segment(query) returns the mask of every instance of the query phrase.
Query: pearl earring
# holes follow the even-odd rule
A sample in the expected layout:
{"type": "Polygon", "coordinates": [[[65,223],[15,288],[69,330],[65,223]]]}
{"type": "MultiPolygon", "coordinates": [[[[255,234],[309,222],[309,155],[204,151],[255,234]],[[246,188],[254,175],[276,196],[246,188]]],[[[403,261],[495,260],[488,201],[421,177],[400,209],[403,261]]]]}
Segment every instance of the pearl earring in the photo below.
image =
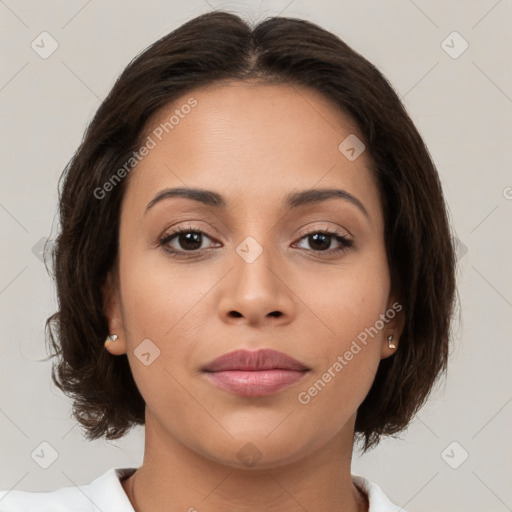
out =
{"type": "Polygon", "coordinates": [[[389,335],[387,338],[389,348],[391,349],[395,349],[396,347],[395,343],[392,342],[394,337],[393,335],[389,335]]]}
{"type": "Polygon", "coordinates": [[[109,342],[115,342],[118,338],[119,337],[115,334],[109,334],[106,339],[105,342],[105,344],[109,342]]]}

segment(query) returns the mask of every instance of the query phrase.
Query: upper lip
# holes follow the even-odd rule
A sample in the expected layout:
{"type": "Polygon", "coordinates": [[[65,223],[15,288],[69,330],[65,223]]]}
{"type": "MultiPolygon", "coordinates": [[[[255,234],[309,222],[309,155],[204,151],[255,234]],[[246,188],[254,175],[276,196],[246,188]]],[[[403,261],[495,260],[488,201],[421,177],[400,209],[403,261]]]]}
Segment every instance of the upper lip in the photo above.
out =
{"type": "Polygon", "coordinates": [[[215,372],[231,370],[250,371],[256,371],[276,369],[281,369],[301,371],[310,370],[307,366],[287,354],[271,349],[261,349],[256,351],[242,350],[236,350],[225,354],[215,359],[203,367],[203,371],[210,372],[215,372]]]}

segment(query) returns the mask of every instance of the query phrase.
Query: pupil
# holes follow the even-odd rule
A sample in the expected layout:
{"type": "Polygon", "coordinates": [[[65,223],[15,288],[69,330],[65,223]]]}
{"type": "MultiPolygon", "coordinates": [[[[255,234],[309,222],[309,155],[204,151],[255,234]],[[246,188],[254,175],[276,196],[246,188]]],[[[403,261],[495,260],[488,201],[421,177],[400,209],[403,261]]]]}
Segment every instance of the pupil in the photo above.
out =
{"type": "Polygon", "coordinates": [[[310,245],[314,248],[314,245],[317,244],[317,246],[320,250],[324,250],[329,248],[330,243],[329,239],[330,235],[320,234],[314,234],[309,237],[315,241],[312,245],[310,241],[310,245]],[[323,243],[318,244],[319,239],[323,240],[323,243]],[[320,246],[319,248],[318,246],[319,244],[320,246]]]}
{"type": "Polygon", "coordinates": [[[200,248],[201,244],[200,233],[194,232],[189,232],[191,233],[180,234],[179,238],[179,242],[181,246],[185,249],[194,250],[200,248]]]}

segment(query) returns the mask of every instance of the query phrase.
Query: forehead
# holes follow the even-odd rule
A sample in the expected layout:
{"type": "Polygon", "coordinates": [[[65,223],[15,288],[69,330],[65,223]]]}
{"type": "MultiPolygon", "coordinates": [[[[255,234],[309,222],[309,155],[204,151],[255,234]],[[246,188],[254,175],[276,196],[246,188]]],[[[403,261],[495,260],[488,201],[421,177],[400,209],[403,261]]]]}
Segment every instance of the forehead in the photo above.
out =
{"type": "MultiPolygon", "coordinates": [[[[338,146],[349,137],[363,138],[356,124],[330,100],[312,89],[291,85],[272,85],[253,82],[230,82],[192,90],[163,108],[148,122],[142,142],[151,139],[153,147],[132,172],[125,200],[147,204],[158,191],[166,187],[187,186],[219,191],[235,205],[262,208],[261,200],[279,202],[292,189],[340,187],[360,197],[370,210],[378,207],[378,195],[369,157],[365,151],[355,160],[349,160],[338,146]]],[[[369,212],[375,216],[379,211],[369,212]]]]}

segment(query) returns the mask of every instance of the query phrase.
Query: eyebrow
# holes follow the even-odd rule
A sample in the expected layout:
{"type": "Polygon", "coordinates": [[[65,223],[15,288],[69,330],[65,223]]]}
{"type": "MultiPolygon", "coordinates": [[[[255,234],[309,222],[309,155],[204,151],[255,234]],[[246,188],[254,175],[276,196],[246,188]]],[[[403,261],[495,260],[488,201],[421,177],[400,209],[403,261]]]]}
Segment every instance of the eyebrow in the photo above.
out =
{"type": "MultiPolygon", "coordinates": [[[[357,207],[369,218],[369,214],[361,201],[347,191],[340,189],[310,189],[306,190],[287,194],[283,201],[284,206],[290,209],[312,204],[317,204],[333,198],[341,199],[349,202],[353,204],[357,207]]],[[[146,208],[146,212],[158,203],[167,199],[176,197],[190,199],[204,204],[210,206],[223,209],[227,209],[227,202],[221,195],[213,191],[195,188],[181,187],[176,188],[168,188],[161,191],[149,202],[146,208]]]]}

